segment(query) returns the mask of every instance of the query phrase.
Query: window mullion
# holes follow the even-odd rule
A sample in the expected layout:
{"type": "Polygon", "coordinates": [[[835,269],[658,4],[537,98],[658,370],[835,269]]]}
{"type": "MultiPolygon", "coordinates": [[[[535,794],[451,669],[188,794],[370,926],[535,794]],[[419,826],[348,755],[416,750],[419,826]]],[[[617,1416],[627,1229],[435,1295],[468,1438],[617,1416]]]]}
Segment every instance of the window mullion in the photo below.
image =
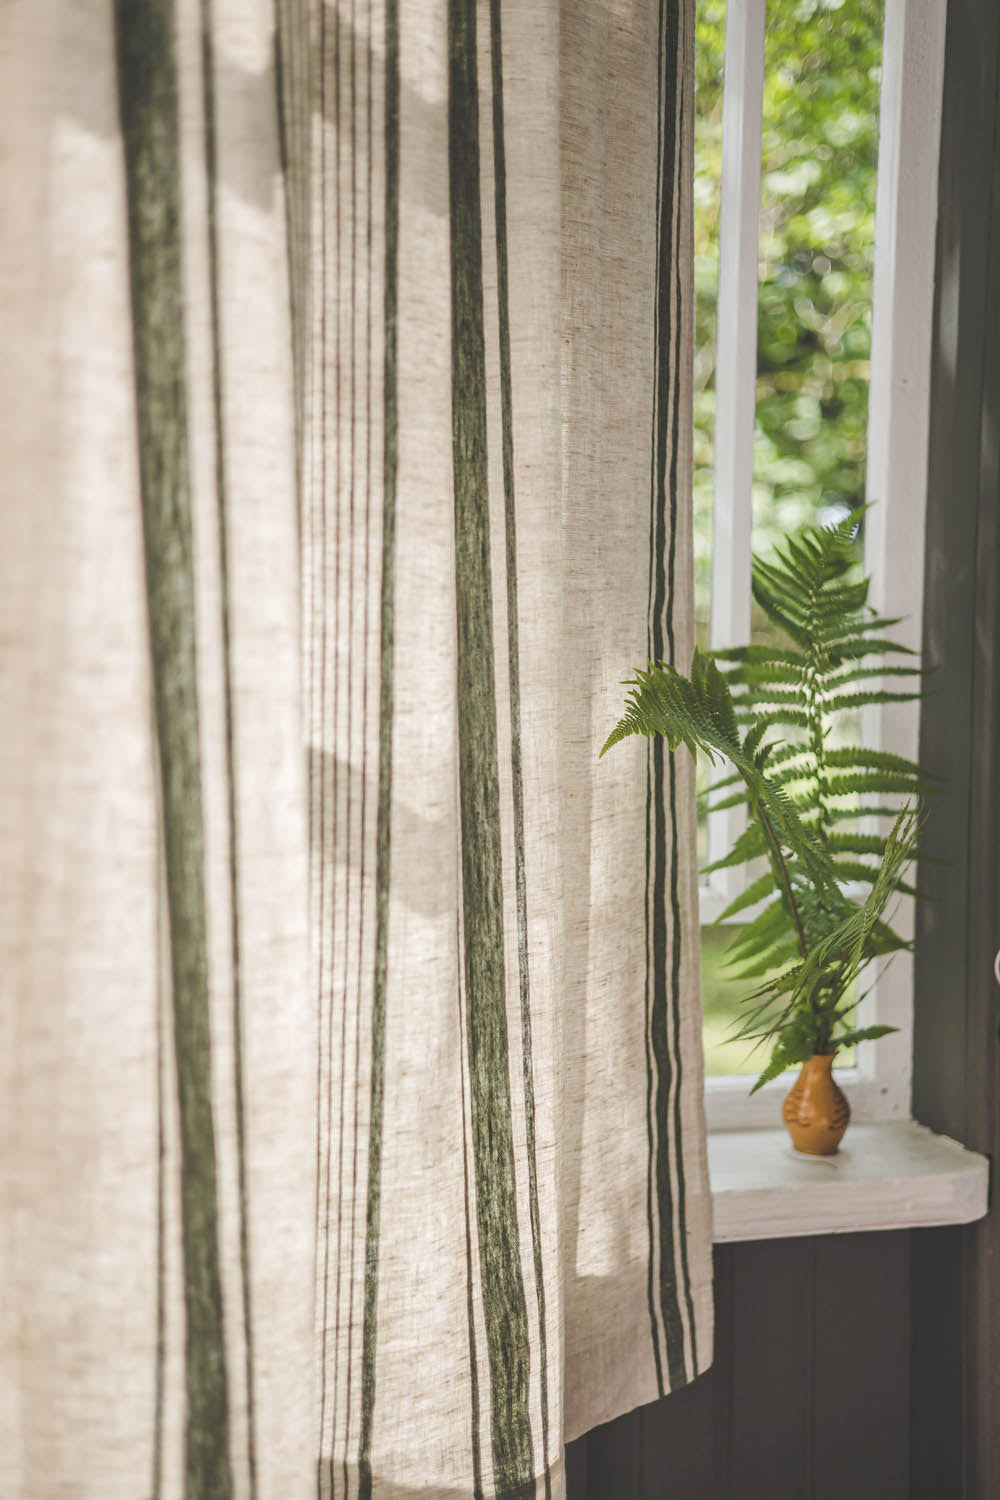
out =
{"type": "MultiPolygon", "coordinates": [[[[868,498],[875,503],[866,520],[866,567],[872,578],[871,603],[879,613],[899,619],[892,636],[916,651],[921,644],[932,324],[929,311],[933,304],[945,8],[940,0],[886,0],[883,52],[866,488],[868,498]]],[[[867,1003],[867,1020],[898,1026],[900,1031],[861,1050],[858,1062],[864,1073],[877,1075],[888,1113],[909,1114],[911,1075],[912,956],[904,953],[880,975],[867,1003]]],[[[866,741],[915,760],[919,751],[919,703],[908,703],[863,709],[862,731],[866,741]]],[[[912,935],[914,914],[906,902],[893,923],[905,938],[912,935]]]]}
{"type": "MultiPolygon", "coordinates": [[[[758,262],[766,0],[729,0],[726,23],[719,265],[716,344],[713,549],[711,643],[714,649],[747,643],[750,635],[750,573],[758,308],[758,262]]],[[[738,808],[710,816],[708,823],[709,860],[725,855],[745,825],[745,810],[738,808]]],[[[741,883],[741,872],[729,870],[714,876],[710,887],[717,901],[729,900],[741,883]]]]}

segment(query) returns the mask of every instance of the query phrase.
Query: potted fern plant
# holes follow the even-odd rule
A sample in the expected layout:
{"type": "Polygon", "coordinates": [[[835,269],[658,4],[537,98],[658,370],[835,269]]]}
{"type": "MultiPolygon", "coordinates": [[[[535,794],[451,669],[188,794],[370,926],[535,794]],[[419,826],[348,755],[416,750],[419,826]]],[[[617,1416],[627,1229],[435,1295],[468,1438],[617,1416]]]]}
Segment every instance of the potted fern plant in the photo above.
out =
{"type": "Polygon", "coordinates": [[[797,1063],[802,1071],[784,1105],[784,1119],[796,1148],[820,1155],[835,1152],[849,1120],[848,1105],[830,1073],[836,1052],[894,1029],[856,1024],[860,976],[871,962],[910,946],[891,926],[886,910],[895,894],[912,892],[905,875],[917,853],[918,803],[927,781],[916,764],[902,757],[838,740],[838,724],[865,705],[914,700],[919,670],[912,653],[885,634],[897,621],[878,617],[868,606],[869,580],[859,576],[856,544],[863,508],[833,526],[807,528],[786,542],[772,559],[753,558],[752,593],[773,628],[774,643],[694,655],[689,676],[662,662],[634,672],[624,714],[600,752],[633,734],[664,736],[670,747],[728,763],[728,773],[708,789],[709,810],[744,804],[750,815],[746,829],[714,869],[763,860],[764,868],[720,916],[723,922],[753,910],[726,952],[734,978],[751,984],[734,1038],[769,1047],[770,1055],[753,1090],[797,1063]],[[886,834],[860,826],[862,819],[880,826],[893,819],[886,834]]]}

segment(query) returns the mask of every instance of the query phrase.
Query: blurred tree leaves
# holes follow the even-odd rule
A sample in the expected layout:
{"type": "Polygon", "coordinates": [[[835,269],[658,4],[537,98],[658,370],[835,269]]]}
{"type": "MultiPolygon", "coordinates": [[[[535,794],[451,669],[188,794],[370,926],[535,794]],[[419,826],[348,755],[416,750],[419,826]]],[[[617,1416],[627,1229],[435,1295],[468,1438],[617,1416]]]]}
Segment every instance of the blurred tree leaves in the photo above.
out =
{"type": "MultiPolygon", "coordinates": [[[[804,523],[833,516],[864,501],[865,433],[867,417],[883,0],[768,0],[763,123],[754,494],[754,547],[758,550],[804,523]]],[[[710,599],[716,303],[722,147],[722,80],[725,40],[725,0],[697,0],[696,81],[695,283],[696,287],[695,452],[696,586],[699,624],[706,629],[710,599]]]]}

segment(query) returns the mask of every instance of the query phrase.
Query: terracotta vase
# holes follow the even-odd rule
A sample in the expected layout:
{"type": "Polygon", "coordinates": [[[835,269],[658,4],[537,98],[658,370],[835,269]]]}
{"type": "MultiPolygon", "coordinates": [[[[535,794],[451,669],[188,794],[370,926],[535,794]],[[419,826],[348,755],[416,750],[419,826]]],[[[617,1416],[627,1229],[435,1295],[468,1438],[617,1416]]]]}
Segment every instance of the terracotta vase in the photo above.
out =
{"type": "Polygon", "coordinates": [[[850,1111],[847,1099],[832,1077],[833,1053],[813,1056],[803,1064],[800,1076],[784,1100],[783,1119],[796,1151],[814,1155],[829,1155],[836,1152],[849,1123],[850,1111]]]}

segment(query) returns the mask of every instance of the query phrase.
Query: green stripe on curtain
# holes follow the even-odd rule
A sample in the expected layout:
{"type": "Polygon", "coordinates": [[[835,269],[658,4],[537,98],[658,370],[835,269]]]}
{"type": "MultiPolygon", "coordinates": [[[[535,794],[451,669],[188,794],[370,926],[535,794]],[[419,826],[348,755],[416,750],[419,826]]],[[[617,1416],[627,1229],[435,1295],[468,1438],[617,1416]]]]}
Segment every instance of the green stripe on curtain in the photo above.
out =
{"type": "Polygon", "coordinates": [[[528,1407],[529,1353],[527,1313],[519,1249],[509,1075],[504,947],[499,785],[489,541],[486,390],[480,194],[479,107],[475,0],[451,0],[449,7],[449,99],[448,120],[451,235],[452,408],[458,646],[458,710],[464,946],[477,1212],[490,1385],[492,1450],[496,1490],[507,1500],[525,1500],[534,1494],[532,1438],[528,1407]]]}
{"type": "Polygon", "coordinates": [[[292,341],[295,421],[295,450],[297,510],[300,526],[303,501],[303,448],[305,429],[306,380],[309,352],[308,346],[309,286],[311,242],[309,160],[308,138],[311,127],[309,93],[311,25],[310,0],[274,0],[274,82],[284,213],[288,291],[292,341]]]}
{"type": "Polygon", "coordinates": [[[512,391],[503,91],[501,0],[490,0],[490,46],[492,81],[493,142],[503,473],[504,482],[509,682],[511,723],[511,756],[519,981],[522,1036],[522,1056],[529,1210],[538,1319],[542,1453],[546,1500],[551,1496],[549,1441],[547,1320],[538,1183],[529,956],[522,743],[512,391]]]}
{"type": "MultiPolygon", "coordinates": [[[[311,950],[320,1029],[317,1224],[318,1497],[369,1500],[430,1490],[445,1500],[559,1500],[563,1439],[689,1378],[694,1362],[683,1240],[690,1231],[702,1363],[709,1303],[699,1108],[689,886],[694,851],[685,767],[650,766],[648,796],[641,762],[597,760],[598,738],[619,702],[617,683],[648,642],[687,649],[690,542],[685,510],[686,290],[683,207],[677,208],[677,118],[668,71],[686,78],[679,5],[652,0],[631,15],[524,0],[446,0],[431,9],[374,3],[315,9],[311,245],[302,525],[307,717],[312,776],[311,950]],[[644,932],[648,908],[649,1026],[643,1031],[644,932]],[[657,1346],[649,1342],[648,1265],[657,1346]],[[600,112],[587,105],[612,77],[600,112]]],[[[296,109],[283,98],[289,154],[296,109]]]]}
{"type": "MultiPolygon", "coordinates": [[[[667,1389],[688,1381],[682,1297],[690,1329],[694,1324],[686,1246],[686,1196],[680,1133],[680,975],[682,928],[679,895],[676,771],[673,755],[656,739],[649,746],[647,804],[651,821],[647,845],[647,894],[652,924],[651,943],[647,943],[647,1006],[650,1048],[655,1066],[650,1133],[656,1152],[650,1163],[650,1194],[656,1185],[659,1273],[657,1291],[667,1357],[667,1389]]],[[[683,58],[680,0],[661,0],[659,36],[659,106],[654,371],[651,471],[649,658],[673,661],[675,648],[673,619],[678,511],[678,471],[680,395],[680,143],[682,126],[680,74],[683,58]]],[[[658,1380],[664,1389],[656,1313],[652,1319],[658,1380]]],[[[654,1260],[651,1243],[650,1280],[654,1260]]]]}
{"type": "Polygon", "coordinates": [[[378,798],[376,842],[376,912],[375,967],[372,1019],[371,1094],[369,1133],[360,1441],[359,1446],[359,1500],[369,1500],[372,1493],[371,1451],[376,1395],[377,1309],[382,1140],[385,1085],[385,1025],[388,946],[392,761],[396,501],[398,454],[398,308],[400,195],[399,188],[399,119],[400,97],[399,16],[397,0],[387,0],[385,9],[384,234],[383,501],[378,798]]]}
{"type": "Polygon", "coordinates": [[[221,593],[221,632],[223,659],[223,703],[226,773],[226,798],[230,956],[232,968],[232,1009],[237,1178],[239,1201],[239,1245],[244,1347],[244,1381],[247,1410],[247,1456],[249,1500],[257,1500],[257,1450],[254,1369],[254,1335],[249,1234],[249,1197],[247,1162],[243,998],[242,994],[239,871],[241,866],[239,842],[237,769],[234,712],[231,578],[225,427],[223,409],[223,342],[220,317],[221,271],[217,218],[219,179],[215,97],[215,51],[213,37],[213,0],[201,0],[202,92],[205,137],[210,313],[212,345],[212,381],[215,448],[215,483],[221,593]]]}
{"type": "MultiPolygon", "coordinates": [[[[156,1011],[157,1036],[156,1043],[156,1164],[157,1172],[156,1195],[156,1277],[154,1405],[151,1465],[151,1500],[161,1500],[163,1484],[164,1444],[164,1424],[166,1397],[167,1278],[167,1187],[164,1168],[166,1151],[165,1107],[167,1055],[164,1034],[168,1005],[161,969],[157,976],[156,1011]]],[[[158,958],[164,951],[163,933],[158,924],[156,950],[158,958]]],[[[161,923],[164,915],[161,901],[157,906],[157,922],[161,923]]]]}
{"type": "Polygon", "coordinates": [[[229,1421],[216,1200],[216,1159],[212,1099],[203,828],[195,646],[195,612],[184,356],[184,296],[181,270],[178,109],[172,0],[119,0],[115,11],[120,112],[126,168],[135,377],[154,704],[162,801],[162,825],[169,927],[175,1052],[180,1125],[186,1364],[185,1500],[226,1500],[230,1494],[229,1421]]]}
{"type": "MultiPolygon", "coordinates": [[[[324,1130],[323,1088],[324,964],[328,935],[326,919],[327,853],[326,767],[323,755],[311,759],[309,783],[310,809],[310,894],[314,885],[318,886],[317,931],[318,964],[317,983],[317,1109],[315,1234],[317,1277],[321,1290],[322,1333],[320,1342],[319,1445],[320,1451],[327,1406],[330,1365],[328,1358],[328,1317],[331,1249],[332,1068],[328,1069],[324,1130]]],[[[320,500],[309,515],[325,556],[327,528],[326,439],[327,378],[325,361],[313,372],[310,395],[318,405],[315,446],[321,482],[320,500]]],[[[317,193],[321,226],[317,247],[321,277],[318,300],[319,336],[322,348],[326,348],[327,201],[326,132],[320,133],[317,193]]],[[[317,711],[325,722],[328,680],[326,630],[319,629],[319,682],[315,670],[310,675],[309,722],[315,722],[317,711]]],[[[328,74],[326,48],[328,6],[319,7],[316,44],[319,58],[317,104],[320,122],[326,119],[328,74]]],[[[321,570],[320,601],[324,617],[327,610],[327,567],[321,570]]],[[[324,1464],[320,1453],[316,1481],[317,1500],[322,1500],[324,1464]]],[[[332,1012],[325,1052],[332,1054],[332,1012]]],[[[333,1457],[329,1456],[330,1488],[333,1482],[333,1457]]]]}
{"type": "MultiPolygon", "coordinates": [[[[465,1124],[468,1108],[467,1081],[464,1067],[460,1067],[462,1117],[462,1148],[466,1278],[466,1308],[469,1354],[469,1384],[471,1456],[472,1462],[473,1500],[483,1500],[482,1442],[480,1429],[481,1411],[476,1327],[475,1320],[476,1280],[472,1230],[472,1190],[470,1178],[469,1143],[465,1124]]],[[[463,1051],[468,1054],[461,931],[460,921],[456,936],[456,951],[459,961],[458,985],[458,1031],[463,1051]]]]}
{"type": "MultiPolygon", "coordinates": [[[[672,404],[670,495],[671,515],[668,575],[667,628],[672,661],[675,655],[674,618],[678,582],[677,559],[681,491],[680,468],[682,403],[684,390],[681,375],[681,335],[684,286],[683,218],[691,213],[689,172],[693,169],[682,148],[693,127],[685,118],[684,60],[693,56],[693,7],[685,0],[671,0],[672,18],[676,27],[676,41],[671,54],[673,61],[669,71],[668,109],[677,122],[672,153],[674,191],[670,252],[674,346],[674,388],[672,404]]],[[[682,925],[680,897],[681,863],[678,832],[681,818],[679,802],[676,754],[669,754],[669,792],[671,848],[670,871],[670,900],[675,932],[671,953],[672,1041],[677,1073],[673,1097],[672,1139],[677,1163],[677,1232],[687,1327],[692,1363],[683,1379],[694,1378],[699,1374],[693,1293],[689,1260],[687,1210],[688,1189],[684,1169],[681,1101],[682,925]]]]}

